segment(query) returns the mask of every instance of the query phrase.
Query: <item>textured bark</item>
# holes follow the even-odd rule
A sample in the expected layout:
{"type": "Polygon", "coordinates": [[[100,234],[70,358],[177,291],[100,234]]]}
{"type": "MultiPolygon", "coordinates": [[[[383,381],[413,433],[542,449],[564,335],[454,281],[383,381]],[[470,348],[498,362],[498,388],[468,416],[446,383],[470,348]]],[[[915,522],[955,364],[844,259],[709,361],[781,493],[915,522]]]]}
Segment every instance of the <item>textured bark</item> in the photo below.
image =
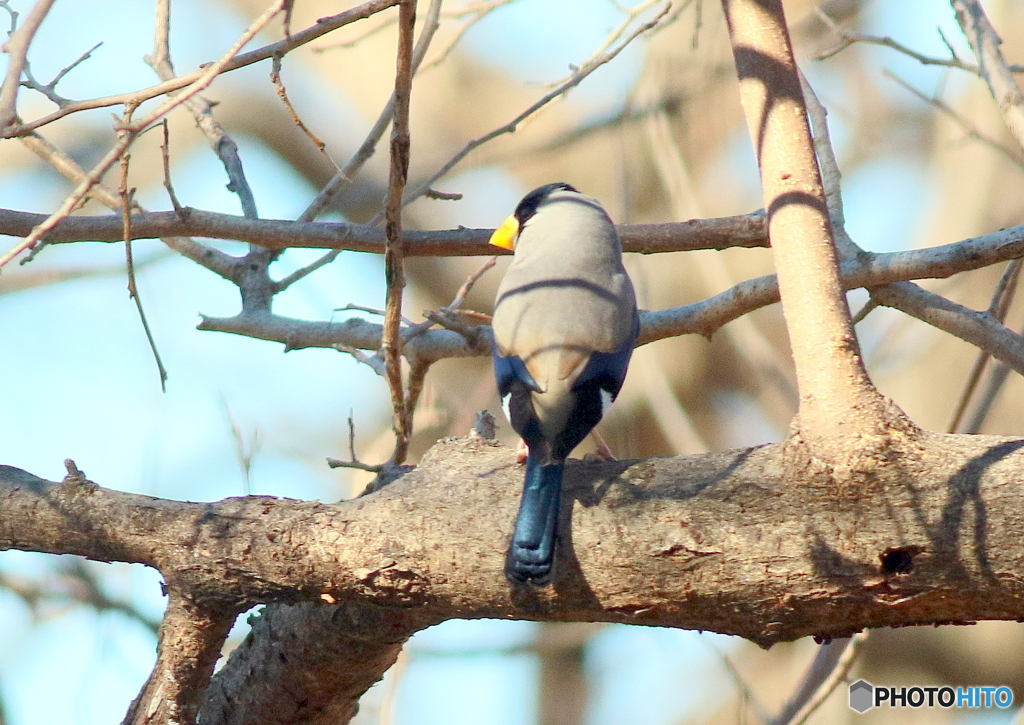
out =
{"type": "Polygon", "coordinates": [[[424,626],[423,621],[403,610],[355,604],[338,606],[305,603],[294,605],[270,605],[253,624],[253,629],[241,646],[234,650],[224,668],[214,677],[203,704],[199,720],[204,725],[239,725],[243,723],[293,723],[333,725],[347,722],[357,713],[359,697],[396,661],[403,644],[414,631],[424,626]]]}
{"type": "Polygon", "coordinates": [[[173,593],[159,630],[157,662],[138,697],[133,701],[124,720],[124,725],[155,725],[159,723],[190,723],[194,722],[204,693],[224,642],[235,619],[235,613],[229,610],[216,613],[195,605],[173,593]]]}
{"type": "Polygon", "coordinates": [[[500,574],[522,475],[512,450],[477,440],[445,441],[432,448],[419,467],[373,495],[334,505],[262,497],[233,498],[210,504],[182,503],[106,490],[89,483],[50,483],[9,467],[0,467],[0,547],[81,554],[95,559],[148,563],[160,569],[168,585],[204,605],[239,609],[263,602],[329,601],[366,603],[416,613],[416,627],[452,618],[507,617],[555,621],[609,621],[712,630],[746,637],[764,645],[809,635],[836,636],[866,627],[973,619],[1024,617],[1024,545],[1019,542],[1022,441],[1003,438],[923,434],[870,473],[839,479],[830,470],[814,467],[798,441],[699,456],[616,462],[573,462],[567,468],[562,568],[551,588],[511,588],[500,574]]]}

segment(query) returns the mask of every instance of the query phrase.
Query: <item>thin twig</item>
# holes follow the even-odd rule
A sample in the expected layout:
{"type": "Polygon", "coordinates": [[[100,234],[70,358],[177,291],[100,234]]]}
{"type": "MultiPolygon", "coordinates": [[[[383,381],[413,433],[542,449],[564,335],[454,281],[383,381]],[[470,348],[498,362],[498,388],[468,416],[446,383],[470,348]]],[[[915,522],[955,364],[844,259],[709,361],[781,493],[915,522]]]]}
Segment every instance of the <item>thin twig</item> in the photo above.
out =
{"type": "Polygon", "coordinates": [[[272,68],[270,78],[280,99],[289,113],[293,121],[321,153],[330,160],[330,156],[326,152],[326,143],[316,135],[300,117],[290,100],[281,77],[282,58],[276,55],[272,60],[272,68]]]}
{"type": "Polygon", "coordinates": [[[480,278],[496,264],[497,260],[497,256],[492,256],[472,274],[467,278],[456,294],[451,303],[442,309],[446,312],[451,312],[462,306],[466,298],[480,278]]]}
{"type": "MultiPolygon", "coordinates": [[[[355,177],[369,158],[375,153],[377,145],[394,116],[396,105],[396,90],[391,96],[361,145],[346,164],[321,190],[316,197],[298,218],[298,221],[311,221],[316,219],[327,207],[336,194],[355,177]]],[[[415,74],[422,61],[439,26],[439,16],[441,8],[441,0],[431,0],[431,4],[426,14],[420,36],[412,53],[412,63],[411,74],[415,74]]]]}
{"type": "Polygon", "coordinates": [[[468,30],[485,18],[495,10],[516,0],[496,0],[495,2],[481,3],[477,9],[470,11],[470,5],[464,6],[461,10],[443,14],[447,16],[458,17],[473,16],[462,24],[448,44],[437,56],[424,66],[424,70],[436,67],[445,61],[460,42],[468,30]]]}
{"type": "Polygon", "coordinates": [[[803,725],[847,677],[854,664],[863,644],[869,636],[869,630],[864,630],[845,640],[834,640],[820,648],[803,684],[794,700],[788,703],[783,713],[772,725],[803,725]]]}
{"type": "Polygon", "coordinates": [[[701,637],[701,641],[716,654],[743,698],[750,704],[758,721],[765,724],[770,718],[769,711],[760,702],[751,688],[726,653],[721,650],[710,638],[701,637]]]}
{"type": "Polygon", "coordinates": [[[97,43],[81,55],[74,61],[59,71],[49,83],[45,84],[38,83],[32,75],[28,61],[26,59],[24,71],[26,78],[21,85],[41,93],[58,106],[62,107],[71,102],[57,93],[55,88],[63,78],[75,68],[91,57],[92,53],[102,45],[102,41],[97,43]]]}
{"type": "MultiPolygon", "coordinates": [[[[998,320],[1003,323],[1016,291],[1024,261],[1016,258],[1008,264],[996,286],[987,311],[998,320]]],[[[991,355],[986,349],[981,348],[968,378],[947,430],[951,433],[956,433],[981,377],[991,355]]],[[[971,427],[980,427],[983,418],[978,420],[977,412],[972,419],[971,427]]]]}
{"type": "Polygon", "coordinates": [[[3,48],[9,57],[7,72],[0,90],[0,132],[4,131],[6,127],[14,123],[17,117],[17,95],[29,48],[37,31],[52,7],[54,0],[38,0],[19,27],[11,33],[3,48]]]}
{"type": "MultiPolygon", "coordinates": [[[[234,279],[239,264],[238,260],[218,250],[199,243],[187,236],[163,235],[158,233],[159,238],[171,249],[194,262],[226,279],[234,279]]],[[[21,138],[22,143],[74,184],[80,184],[87,176],[87,172],[67,154],[49,142],[37,132],[21,138]]],[[[91,192],[92,196],[110,209],[120,211],[120,199],[114,191],[99,183],[94,186],[91,192]]],[[[111,241],[123,241],[123,225],[118,215],[109,217],[119,231],[111,234],[111,241]]],[[[134,238],[138,222],[133,214],[132,234],[134,238]]],[[[33,222],[32,227],[46,219],[43,215],[39,215],[38,220],[33,222]]],[[[176,218],[182,219],[181,210],[174,213],[176,218]]],[[[134,208],[138,211],[146,211],[136,203],[134,208]]],[[[66,220],[74,223],[74,217],[66,220]]]]}
{"type": "Polygon", "coordinates": [[[961,127],[968,137],[983,143],[1003,155],[1015,165],[1024,170],[1024,158],[1018,153],[985,134],[975,125],[942,100],[934,96],[928,96],[888,69],[883,69],[884,74],[923,101],[931,105],[946,115],[961,127]]]}
{"type": "Polygon", "coordinates": [[[379,375],[386,378],[386,368],[382,357],[379,352],[372,355],[369,355],[362,350],[342,343],[337,343],[330,346],[339,351],[344,352],[352,356],[356,361],[367,365],[379,375]]]}
{"type": "MultiPolygon", "coordinates": [[[[197,126],[205,136],[225,168],[229,181],[227,188],[239,197],[243,213],[246,218],[259,218],[253,193],[245,175],[237,145],[214,117],[211,103],[200,96],[196,95],[183,103],[193,117],[197,126]]],[[[162,80],[171,80],[175,75],[169,49],[170,27],[170,0],[159,0],[156,4],[155,40],[153,54],[145,59],[162,80]]]]}
{"type": "Polygon", "coordinates": [[[642,25],[613,48],[589,62],[582,65],[570,78],[538,100],[507,123],[469,142],[428,179],[406,194],[404,203],[410,203],[424,194],[440,179],[444,176],[472,151],[495,138],[516,131],[518,126],[552,101],[562,96],[578,85],[593,72],[613,59],[636,39],[657,27],[668,14],[672,7],[669,2],[660,13],[650,21],[642,25]]]}
{"type": "MultiPolygon", "coordinates": [[[[351,181],[375,151],[380,139],[393,117],[395,109],[395,95],[394,92],[360,147],[344,167],[339,168],[332,158],[325,153],[336,170],[335,174],[298,218],[298,222],[313,221],[325,210],[338,191],[351,181]]],[[[427,12],[423,26],[412,54],[412,74],[415,75],[439,26],[438,18],[441,10],[442,0],[433,0],[427,12]]],[[[323,266],[332,262],[337,257],[337,253],[329,253],[318,260],[292,273],[277,283],[277,290],[281,291],[323,266]]],[[[301,124],[297,116],[293,110],[293,117],[301,124]]],[[[318,139],[312,135],[315,144],[318,139]]],[[[279,93],[284,91],[282,84],[279,93]]],[[[282,96],[287,103],[286,97],[282,96]]]]}
{"type": "MultiPolygon", "coordinates": [[[[599,57],[620,40],[636,18],[663,0],[646,0],[630,8],[620,8],[625,16],[618,26],[612,29],[601,44],[583,64],[583,66],[599,57]]],[[[693,0],[682,0],[672,13],[672,17],[666,24],[677,17],[679,13],[691,4],[693,0]]],[[[575,68],[573,73],[546,84],[546,87],[554,88],[571,79],[575,72],[575,68]]],[[[671,7],[672,3],[668,2],[664,10],[668,11],[671,7]]]]}
{"type": "MultiPolygon", "coordinates": [[[[130,159],[130,154],[126,152],[121,159],[119,192],[124,230],[125,254],[129,297],[134,301],[150,348],[157,366],[162,392],[166,393],[167,372],[164,366],[147,319],[137,285],[132,247],[131,222],[131,214],[132,202],[135,190],[128,188],[128,178],[130,159]]],[[[126,109],[122,125],[126,127],[130,121],[131,107],[126,109]]]]}
{"type": "Polygon", "coordinates": [[[956,18],[978,61],[979,74],[984,79],[1008,129],[1020,148],[1024,150],[1024,94],[1014,78],[1012,70],[1006,62],[999,47],[1002,41],[978,0],[951,0],[956,18]]]}
{"type": "Polygon", "coordinates": [[[163,172],[164,177],[163,182],[164,187],[167,192],[175,211],[180,215],[183,211],[182,207],[175,193],[171,179],[170,165],[169,136],[169,126],[166,118],[162,120],[163,132],[163,140],[161,144],[161,149],[163,172]]]}
{"type": "Polygon", "coordinates": [[[390,169],[388,193],[385,210],[385,227],[386,239],[385,254],[386,304],[381,343],[393,408],[393,426],[396,438],[395,450],[389,462],[399,466],[405,460],[411,435],[411,413],[407,408],[403,389],[401,363],[402,349],[401,326],[401,308],[405,282],[402,234],[402,200],[408,174],[410,146],[409,121],[409,109],[412,83],[413,32],[416,14],[415,0],[403,0],[399,7],[399,36],[394,97],[395,101],[390,150],[390,169]]]}
{"type": "Polygon", "coordinates": [[[332,468],[353,468],[374,473],[378,473],[383,469],[383,465],[373,465],[364,463],[359,460],[355,451],[355,430],[352,410],[350,410],[350,414],[348,418],[349,436],[349,452],[350,458],[346,461],[330,457],[327,458],[328,466],[332,468]]]}
{"type": "Polygon", "coordinates": [[[134,122],[119,135],[119,139],[87,176],[52,214],[19,243],[0,257],[0,268],[23,251],[33,248],[44,235],[78,206],[111,166],[117,161],[132,142],[151,125],[159,120],[172,110],[203,90],[210,84],[238,52],[246,44],[279,13],[286,0],[276,0],[266,11],[255,20],[218,61],[206,67],[201,75],[190,85],[173,97],[166,100],[139,120],[134,122]]]}
{"type": "Polygon", "coordinates": [[[283,291],[293,284],[319,269],[331,263],[340,255],[343,250],[337,249],[329,252],[323,255],[311,263],[296,270],[280,280],[274,283],[275,288],[277,292],[283,291]]]}
{"type": "MultiPolygon", "coordinates": [[[[477,270],[468,277],[449,304],[440,308],[437,313],[428,311],[423,313],[425,320],[415,325],[410,324],[403,331],[403,344],[426,331],[436,324],[460,333],[464,336],[471,345],[475,343],[473,331],[452,316],[457,312],[476,283],[484,274],[496,264],[497,257],[493,256],[477,270]]],[[[489,316],[486,322],[491,322],[489,316]]]]}
{"type": "MultiPolygon", "coordinates": [[[[837,46],[816,56],[815,60],[824,60],[832,57],[853,45],[859,43],[874,45],[890,48],[915,60],[924,65],[929,65],[947,67],[963,70],[977,75],[979,71],[977,66],[964,61],[954,54],[949,59],[937,58],[924,55],[910,48],[887,36],[876,36],[849,31],[839,27],[829,18],[833,30],[840,36],[840,41],[837,46]]],[[[819,14],[825,17],[824,13],[819,14]]]]}
{"type": "MultiPolygon", "coordinates": [[[[278,55],[282,55],[339,28],[370,16],[397,4],[400,0],[370,0],[364,4],[335,15],[320,19],[312,26],[303,31],[287,36],[284,40],[235,56],[221,68],[220,72],[229,72],[278,55]]],[[[149,99],[188,87],[203,78],[212,64],[206,63],[198,70],[169,80],[145,89],[122,94],[73,102],[44,117],[6,129],[0,126],[0,138],[24,135],[40,127],[72,113],[90,109],[120,105],[130,102],[138,104],[149,99]]]]}

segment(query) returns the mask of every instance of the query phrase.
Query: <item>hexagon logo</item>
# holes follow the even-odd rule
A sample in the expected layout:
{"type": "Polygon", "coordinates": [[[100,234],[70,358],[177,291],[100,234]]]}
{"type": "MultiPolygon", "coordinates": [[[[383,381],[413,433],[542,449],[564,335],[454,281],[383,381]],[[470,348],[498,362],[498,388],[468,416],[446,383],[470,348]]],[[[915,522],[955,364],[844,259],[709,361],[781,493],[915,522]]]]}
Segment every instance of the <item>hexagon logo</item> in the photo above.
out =
{"type": "Polygon", "coordinates": [[[873,699],[873,685],[861,679],[849,685],[849,707],[860,714],[863,714],[874,706],[873,699]]]}

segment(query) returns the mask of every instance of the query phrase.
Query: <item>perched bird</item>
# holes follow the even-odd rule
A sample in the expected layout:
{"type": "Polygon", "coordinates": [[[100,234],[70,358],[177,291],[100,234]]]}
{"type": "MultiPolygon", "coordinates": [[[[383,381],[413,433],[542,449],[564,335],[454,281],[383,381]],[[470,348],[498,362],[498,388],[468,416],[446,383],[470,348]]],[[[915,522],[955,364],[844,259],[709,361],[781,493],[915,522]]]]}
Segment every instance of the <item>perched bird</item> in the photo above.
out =
{"type": "Polygon", "coordinates": [[[509,581],[544,585],[550,581],[553,566],[564,460],[600,420],[621,388],[640,326],[633,287],[622,262],[621,244],[614,225],[600,203],[564,183],[551,183],[531,191],[520,202],[515,211],[491,236],[491,245],[514,250],[514,257],[498,290],[492,326],[494,334],[493,359],[497,386],[507,418],[528,447],[523,495],[504,569],[509,581]]]}

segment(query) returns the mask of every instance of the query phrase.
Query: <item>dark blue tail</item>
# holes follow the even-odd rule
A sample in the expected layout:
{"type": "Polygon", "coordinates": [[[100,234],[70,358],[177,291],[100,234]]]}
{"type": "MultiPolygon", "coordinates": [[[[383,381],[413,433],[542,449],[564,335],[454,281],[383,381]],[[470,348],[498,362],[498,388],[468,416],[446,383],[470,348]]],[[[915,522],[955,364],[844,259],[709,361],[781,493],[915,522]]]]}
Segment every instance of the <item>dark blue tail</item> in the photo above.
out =
{"type": "Polygon", "coordinates": [[[551,576],[554,557],[563,469],[563,464],[541,465],[532,458],[528,458],[521,503],[505,565],[505,575],[512,582],[531,583],[540,586],[547,584],[551,576]]]}

